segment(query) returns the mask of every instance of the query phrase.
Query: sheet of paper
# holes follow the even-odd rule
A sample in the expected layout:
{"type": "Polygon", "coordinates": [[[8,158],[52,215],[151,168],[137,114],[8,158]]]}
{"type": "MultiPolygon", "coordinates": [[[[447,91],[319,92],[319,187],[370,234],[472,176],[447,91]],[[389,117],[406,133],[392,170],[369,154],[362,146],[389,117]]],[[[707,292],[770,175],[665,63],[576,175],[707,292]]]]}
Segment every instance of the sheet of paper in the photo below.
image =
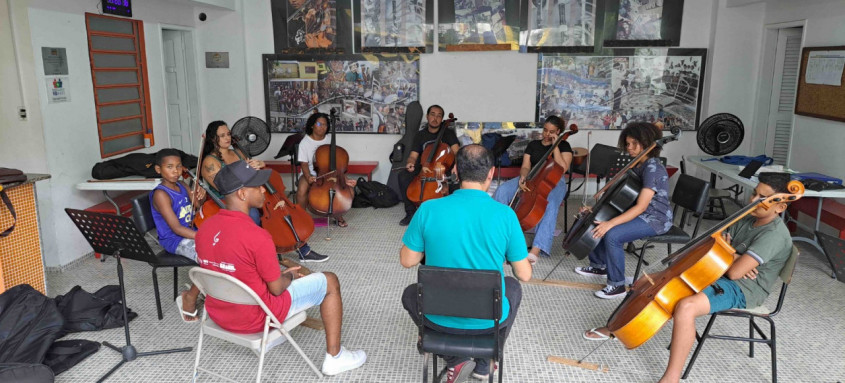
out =
{"type": "Polygon", "coordinates": [[[842,74],[845,67],[845,51],[812,51],[809,55],[805,77],[806,83],[813,84],[841,86],[842,74]]]}

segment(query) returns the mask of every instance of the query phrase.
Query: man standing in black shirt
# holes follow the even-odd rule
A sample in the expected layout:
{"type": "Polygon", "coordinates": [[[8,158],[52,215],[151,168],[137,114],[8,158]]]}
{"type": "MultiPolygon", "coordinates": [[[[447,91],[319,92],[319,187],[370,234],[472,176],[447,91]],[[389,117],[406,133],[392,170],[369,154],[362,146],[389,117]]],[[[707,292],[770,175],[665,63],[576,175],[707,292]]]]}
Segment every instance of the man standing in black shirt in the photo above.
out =
{"type": "MultiPolygon", "coordinates": [[[[416,134],[410,154],[407,160],[405,170],[401,170],[398,176],[398,181],[403,201],[405,206],[406,215],[400,222],[400,226],[407,226],[410,222],[417,208],[417,206],[407,198],[407,189],[411,182],[420,171],[420,155],[424,150],[427,145],[434,143],[440,130],[444,115],[444,111],[442,107],[438,105],[433,105],[428,108],[426,116],[427,124],[425,128],[421,130],[416,134]]],[[[460,147],[455,131],[447,128],[442,137],[442,141],[448,145],[454,154],[460,147]]]]}

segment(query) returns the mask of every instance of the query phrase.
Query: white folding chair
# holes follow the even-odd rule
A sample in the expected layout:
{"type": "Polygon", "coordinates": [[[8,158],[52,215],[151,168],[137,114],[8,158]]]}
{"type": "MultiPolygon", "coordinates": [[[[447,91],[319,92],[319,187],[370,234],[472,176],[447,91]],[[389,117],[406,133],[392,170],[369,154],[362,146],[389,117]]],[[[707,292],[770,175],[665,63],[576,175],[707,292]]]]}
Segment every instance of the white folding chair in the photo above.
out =
{"type": "Polygon", "coordinates": [[[204,295],[229,303],[245,305],[257,305],[262,308],[266,315],[263,332],[248,334],[232,333],[221,328],[208,317],[207,311],[203,310],[195,364],[193,374],[193,381],[196,382],[200,370],[226,380],[235,381],[208,370],[199,368],[199,364],[202,347],[203,335],[209,335],[250,349],[259,356],[259,363],[256,382],[260,382],[261,378],[265,353],[274,347],[287,341],[291,344],[307,363],[312,370],[322,379],[323,375],[310,359],[290,336],[289,331],[303,322],[306,318],[305,312],[299,312],[281,323],[253,290],[232,276],[194,266],[189,272],[189,277],[204,295]]]}

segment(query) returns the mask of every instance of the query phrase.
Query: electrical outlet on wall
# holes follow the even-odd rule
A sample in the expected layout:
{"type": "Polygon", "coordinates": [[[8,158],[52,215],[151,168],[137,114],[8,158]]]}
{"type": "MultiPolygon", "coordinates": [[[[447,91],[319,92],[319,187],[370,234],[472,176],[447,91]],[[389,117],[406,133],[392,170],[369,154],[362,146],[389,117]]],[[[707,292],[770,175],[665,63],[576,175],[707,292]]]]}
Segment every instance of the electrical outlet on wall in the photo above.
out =
{"type": "Polygon", "coordinates": [[[26,107],[22,106],[19,106],[18,109],[18,115],[20,120],[26,120],[27,118],[27,112],[26,107]]]}

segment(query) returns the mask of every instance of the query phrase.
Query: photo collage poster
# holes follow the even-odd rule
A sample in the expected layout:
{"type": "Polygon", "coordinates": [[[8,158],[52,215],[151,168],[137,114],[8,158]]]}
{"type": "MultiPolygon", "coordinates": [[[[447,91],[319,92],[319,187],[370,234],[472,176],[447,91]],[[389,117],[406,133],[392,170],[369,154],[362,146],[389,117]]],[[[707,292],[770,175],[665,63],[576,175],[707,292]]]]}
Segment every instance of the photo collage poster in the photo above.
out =
{"type": "Polygon", "coordinates": [[[538,121],[550,115],[558,115],[584,129],[622,129],[628,121],[644,121],[654,123],[666,130],[676,126],[684,130],[695,130],[698,125],[705,50],[696,49],[688,55],[642,56],[568,56],[540,55],[538,71],[538,121]]]}
{"type": "Polygon", "coordinates": [[[661,35],[661,28],[663,13],[663,4],[664,0],[620,0],[618,12],[618,17],[616,33],[616,39],[621,40],[659,40],[663,38],[661,35]]]}
{"type": "MultiPolygon", "coordinates": [[[[442,12],[438,26],[439,44],[441,50],[450,45],[483,44],[513,44],[514,48],[518,46],[519,32],[517,16],[509,22],[506,13],[508,6],[508,0],[454,0],[453,6],[454,14],[453,23],[450,17],[443,17],[442,12]]],[[[452,0],[440,2],[439,7],[448,7],[452,0]]]]}
{"type": "Polygon", "coordinates": [[[301,132],[307,119],[315,110],[328,114],[334,108],[338,113],[337,132],[398,134],[403,131],[405,108],[411,102],[418,100],[419,88],[419,63],[417,55],[397,55],[389,58],[379,55],[356,56],[350,55],[319,58],[299,56],[265,55],[265,68],[267,119],[273,133],[301,132]]]}
{"type": "Polygon", "coordinates": [[[362,24],[361,22],[362,48],[409,47],[421,47],[431,44],[427,39],[429,26],[426,22],[426,0],[361,0],[361,6],[362,24]]]}
{"type": "Polygon", "coordinates": [[[579,46],[593,46],[595,38],[596,14],[596,0],[529,0],[528,29],[526,45],[532,47],[579,46]]]}
{"type": "Polygon", "coordinates": [[[287,0],[287,21],[286,19],[288,43],[288,48],[322,48],[329,49],[336,48],[337,28],[337,10],[335,0],[287,0]]]}

